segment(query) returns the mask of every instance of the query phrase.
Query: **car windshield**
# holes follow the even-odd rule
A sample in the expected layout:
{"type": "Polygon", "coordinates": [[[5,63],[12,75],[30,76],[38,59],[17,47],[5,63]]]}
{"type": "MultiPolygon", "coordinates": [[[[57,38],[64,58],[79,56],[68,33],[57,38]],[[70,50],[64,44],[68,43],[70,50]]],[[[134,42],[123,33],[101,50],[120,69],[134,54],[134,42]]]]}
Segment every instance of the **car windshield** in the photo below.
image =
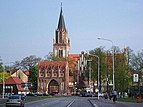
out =
{"type": "Polygon", "coordinates": [[[9,99],[19,99],[20,96],[10,96],[9,99]]]}

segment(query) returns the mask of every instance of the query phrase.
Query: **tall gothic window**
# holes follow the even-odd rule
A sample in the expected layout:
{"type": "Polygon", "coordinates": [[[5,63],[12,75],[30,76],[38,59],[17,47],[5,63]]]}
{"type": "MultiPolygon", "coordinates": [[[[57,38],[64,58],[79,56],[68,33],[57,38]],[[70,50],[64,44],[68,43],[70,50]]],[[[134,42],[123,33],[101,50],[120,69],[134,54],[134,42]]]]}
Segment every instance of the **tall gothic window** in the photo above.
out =
{"type": "Polygon", "coordinates": [[[63,50],[59,50],[59,57],[63,57],[63,50]]]}
{"type": "Polygon", "coordinates": [[[47,69],[47,77],[50,77],[51,75],[51,66],[49,65],[47,69]]]}
{"type": "Polygon", "coordinates": [[[56,32],[56,43],[58,43],[58,32],[56,32]]]}
{"type": "Polygon", "coordinates": [[[61,44],[62,42],[62,32],[60,32],[60,35],[59,40],[61,44]]]}
{"type": "Polygon", "coordinates": [[[65,70],[65,66],[63,66],[60,70],[60,74],[59,75],[60,77],[64,77],[65,70]]]}
{"type": "Polygon", "coordinates": [[[43,77],[44,77],[44,72],[45,72],[44,68],[41,68],[40,76],[43,77]]]}
{"type": "Polygon", "coordinates": [[[53,73],[53,77],[57,77],[58,75],[58,66],[55,66],[53,73]]]}

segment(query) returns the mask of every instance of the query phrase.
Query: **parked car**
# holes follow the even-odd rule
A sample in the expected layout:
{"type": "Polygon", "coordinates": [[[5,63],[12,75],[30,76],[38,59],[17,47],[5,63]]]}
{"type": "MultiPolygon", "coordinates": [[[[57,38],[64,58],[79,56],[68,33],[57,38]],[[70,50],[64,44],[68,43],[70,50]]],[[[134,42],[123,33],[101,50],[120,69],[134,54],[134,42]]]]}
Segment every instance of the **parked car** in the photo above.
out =
{"type": "Polygon", "coordinates": [[[92,97],[94,95],[90,92],[86,92],[88,93],[85,93],[85,97],[92,97]]]}
{"type": "Polygon", "coordinates": [[[17,94],[21,96],[23,100],[25,99],[26,95],[24,94],[17,94]]]}
{"type": "Polygon", "coordinates": [[[90,92],[81,92],[80,96],[85,97],[92,97],[94,95],[90,92]]]}
{"type": "Polygon", "coordinates": [[[15,106],[20,107],[24,107],[24,101],[22,97],[20,96],[22,95],[11,95],[10,97],[9,95],[7,102],[6,103],[6,107],[10,107],[15,106]]]}

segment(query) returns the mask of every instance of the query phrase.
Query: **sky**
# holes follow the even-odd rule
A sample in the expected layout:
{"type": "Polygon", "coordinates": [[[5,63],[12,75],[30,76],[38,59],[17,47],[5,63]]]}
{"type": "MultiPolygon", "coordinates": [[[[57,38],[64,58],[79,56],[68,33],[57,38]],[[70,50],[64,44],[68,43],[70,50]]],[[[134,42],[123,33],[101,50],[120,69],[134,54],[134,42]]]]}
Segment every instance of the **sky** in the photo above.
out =
{"type": "Polygon", "coordinates": [[[33,55],[43,58],[50,52],[52,52],[53,44],[53,38],[55,38],[55,31],[57,28],[61,6],[61,1],[62,3],[63,13],[66,26],[68,32],[68,36],[70,40],[70,53],[75,53],[79,54],[82,51],[88,51],[97,48],[101,46],[105,47],[106,49],[110,49],[112,45],[109,41],[99,40],[96,38],[100,37],[112,40],[114,45],[120,47],[121,50],[126,46],[128,46],[136,53],[143,50],[143,0],[0,0],[0,54],[1,58],[4,63],[19,61],[28,56],[33,55]]]}

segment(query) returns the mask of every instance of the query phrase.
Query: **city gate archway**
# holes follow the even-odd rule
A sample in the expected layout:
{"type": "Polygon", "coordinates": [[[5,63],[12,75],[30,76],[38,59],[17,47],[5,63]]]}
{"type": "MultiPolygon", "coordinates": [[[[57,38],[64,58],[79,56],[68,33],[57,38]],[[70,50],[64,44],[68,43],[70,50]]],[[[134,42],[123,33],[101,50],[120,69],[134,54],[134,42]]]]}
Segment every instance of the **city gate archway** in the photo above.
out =
{"type": "Polygon", "coordinates": [[[50,94],[55,93],[53,94],[58,94],[59,92],[59,85],[57,81],[53,79],[53,80],[50,81],[48,88],[48,93],[50,94]]]}

